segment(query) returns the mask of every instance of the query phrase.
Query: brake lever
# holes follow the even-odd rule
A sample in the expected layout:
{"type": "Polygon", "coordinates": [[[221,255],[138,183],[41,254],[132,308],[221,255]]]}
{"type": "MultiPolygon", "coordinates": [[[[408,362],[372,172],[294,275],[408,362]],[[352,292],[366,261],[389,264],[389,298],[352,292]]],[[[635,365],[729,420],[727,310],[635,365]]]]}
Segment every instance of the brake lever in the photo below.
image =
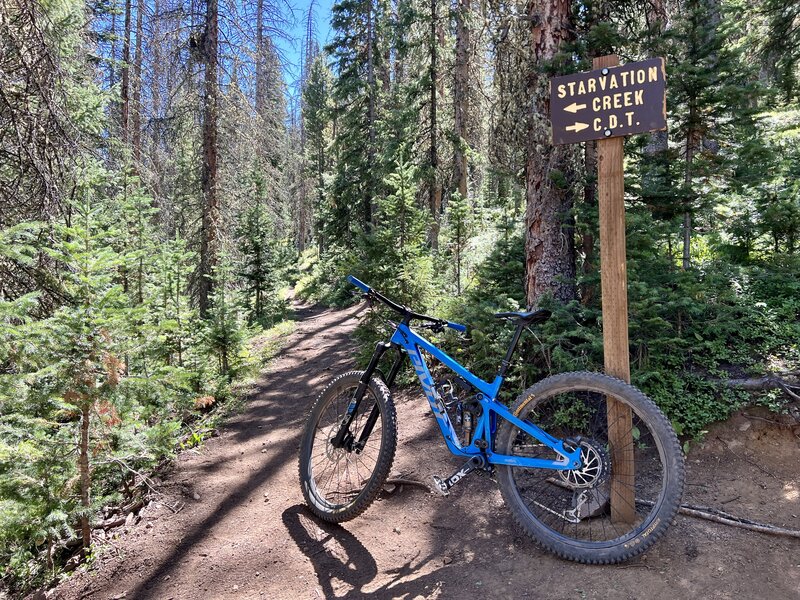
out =
{"type": "Polygon", "coordinates": [[[425,323],[420,326],[424,328],[429,329],[435,333],[442,333],[444,330],[444,325],[441,323],[430,322],[432,323],[425,323]]]}

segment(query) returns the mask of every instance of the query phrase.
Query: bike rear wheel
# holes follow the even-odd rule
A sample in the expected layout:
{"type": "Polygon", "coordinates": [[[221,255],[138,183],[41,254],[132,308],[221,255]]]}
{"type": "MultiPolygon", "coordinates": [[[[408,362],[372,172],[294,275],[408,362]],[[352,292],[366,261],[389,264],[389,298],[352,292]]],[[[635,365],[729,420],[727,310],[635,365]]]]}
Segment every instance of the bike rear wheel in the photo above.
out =
{"type": "MultiPolygon", "coordinates": [[[[530,421],[551,435],[581,448],[583,468],[569,471],[499,467],[498,477],[503,497],[518,524],[544,548],[564,558],[584,563],[605,564],[621,562],[643,552],[663,535],[676,514],[681,499],[684,481],[684,461],[678,440],[669,422],[657,406],[639,390],[617,379],[599,373],[575,372],[553,376],[539,382],[524,392],[511,410],[520,419],[530,421]],[[627,428],[627,419],[618,419],[618,412],[612,411],[612,424],[617,425],[615,433],[609,436],[608,396],[630,409],[632,427],[627,428]],[[615,448],[609,438],[628,441],[623,447],[615,448]],[[629,467],[632,474],[626,478],[622,475],[629,467]],[[627,464],[620,463],[620,457],[626,457],[627,464]],[[626,493],[624,487],[634,488],[626,493]]],[[[497,441],[497,451],[504,454],[557,459],[556,453],[508,422],[503,422],[497,441]]]]}
{"type": "Polygon", "coordinates": [[[373,428],[362,449],[333,448],[331,441],[335,436],[359,385],[363,372],[349,372],[334,379],[315,401],[302,438],[299,465],[300,482],[305,499],[314,514],[329,522],[343,522],[357,517],[374,501],[391,469],[396,447],[396,412],[389,390],[381,380],[372,377],[349,428],[354,440],[359,440],[373,410],[377,406],[379,414],[373,428]]]}

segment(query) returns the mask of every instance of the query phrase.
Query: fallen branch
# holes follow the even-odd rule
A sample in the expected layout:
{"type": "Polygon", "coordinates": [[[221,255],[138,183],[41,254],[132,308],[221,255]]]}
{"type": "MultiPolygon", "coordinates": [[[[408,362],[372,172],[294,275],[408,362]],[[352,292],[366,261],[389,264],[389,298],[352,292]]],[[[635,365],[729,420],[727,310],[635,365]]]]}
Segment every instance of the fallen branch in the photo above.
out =
{"type": "Polygon", "coordinates": [[[680,506],[679,512],[686,515],[736,527],[769,534],[796,538],[800,539],[800,531],[782,528],[735,517],[730,518],[717,515],[683,505],[680,506]]]}
{"type": "Polygon", "coordinates": [[[800,395],[793,392],[791,387],[782,380],[776,380],[776,382],[781,389],[788,395],[796,401],[800,401],[800,395]]]}
{"type": "MultiPolygon", "coordinates": [[[[679,505],[679,513],[697,518],[754,531],[775,535],[796,538],[800,539],[800,530],[787,529],[768,524],[761,523],[748,519],[742,518],[720,510],[709,507],[705,507],[686,504],[679,505]]],[[[648,506],[653,506],[654,502],[637,499],[636,502],[648,506]]]]}
{"type": "Polygon", "coordinates": [[[141,480],[139,484],[134,483],[134,487],[137,487],[143,484],[147,487],[150,492],[156,495],[161,495],[154,487],[154,484],[148,476],[133,468],[123,459],[114,457],[102,462],[111,464],[115,464],[128,471],[141,480]]]}
{"type": "Polygon", "coordinates": [[[748,419],[757,420],[772,424],[779,427],[788,428],[792,428],[793,426],[789,424],[773,419],[771,419],[751,414],[747,412],[743,412],[742,415],[748,419]]]}
{"type": "Polygon", "coordinates": [[[130,504],[122,508],[121,512],[125,514],[132,513],[136,513],[141,510],[144,506],[144,501],[141,497],[130,504]]]}
{"type": "Polygon", "coordinates": [[[175,507],[174,507],[167,503],[162,501],[155,501],[156,503],[161,505],[167,508],[174,514],[176,514],[182,510],[186,503],[181,503],[180,501],[176,502],[175,507]]]}

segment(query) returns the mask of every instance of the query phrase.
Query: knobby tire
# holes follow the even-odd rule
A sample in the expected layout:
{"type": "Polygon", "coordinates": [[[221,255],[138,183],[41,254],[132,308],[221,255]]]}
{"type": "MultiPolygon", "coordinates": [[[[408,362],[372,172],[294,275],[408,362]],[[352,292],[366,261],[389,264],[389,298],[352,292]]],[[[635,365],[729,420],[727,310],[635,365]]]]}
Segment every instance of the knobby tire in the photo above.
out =
{"type": "Polygon", "coordinates": [[[302,491],[311,512],[325,521],[339,523],[353,519],[365,511],[375,499],[389,474],[396,450],[397,428],[396,410],[389,389],[379,378],[372,377],[350,427],[356,441],[373,407],[377,404],[380,415],[362,453],[333,448],[329,441],[335,434],[363,374],[360,370],[339,375],[327,386],[314,403],[302,438],[299,465],[299,472],[302,491]]]}
{"type": "MultiPolygon", "coordinates": [[[[498,466],[498,477],[503,497],[516,523],[542,547],[563,558],[583,563],[606,564],[622,562],[642,553],[663,536],[675,516],[681,501],[684,482],[684,460],[678,440],[668,420],[656,405],[639,390],[620,380],[598,373],[576,372],[556,375],[540,381],[522,393],[511,410],[522,420],[528,419],[551,435],[564,439],[581,439],[582,454],[594,456],[597,464],[608,464],[607,468],[583,473],[498,466]],[[612,520],[609,508],[614,489],[609,482],[613,475],[605,399],[609,395],[630,407],[633,416],[630,436],[635,468],[634,485],[635,519],[633,524],[612,520]],[[585,491],[583,509],[587,514],[576,523],[568,521],[568,511],[576,506],[576,497],[585,491]]],[[[558,459],[554,452],[506,421],[500,427],[496,448],[499,453],[558,459]]]]}

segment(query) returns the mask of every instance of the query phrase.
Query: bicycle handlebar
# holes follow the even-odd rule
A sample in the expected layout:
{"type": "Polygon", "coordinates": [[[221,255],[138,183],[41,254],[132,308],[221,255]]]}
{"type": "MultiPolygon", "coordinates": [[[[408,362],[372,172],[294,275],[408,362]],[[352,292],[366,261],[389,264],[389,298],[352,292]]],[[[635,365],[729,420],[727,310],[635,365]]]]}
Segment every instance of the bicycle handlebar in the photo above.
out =
{"type": "Polygon", "coordinates": [[[452,329],[453,329],[461,333],[466,333],[467,329],[466,325],[448,321],[445,325],[452,329]]]}
{"type": "Polygon", "coordinates": [[[347,278],[348,281],[366,293],[369,293],[371,289],[370,287],[352,275],[348,275],[347,278]]]}
{"type": "Polygon", "coordinates": [[[367,295],[382,302],[395,311],[410,319],[416,319],[430,322],[447,327],[465,334],[467,328],[465,325],[440,319],[414,312],[406,307],[396,303],[358,279],[352,275],[348,275],[347,280],[360,289],[367,295]]]}

